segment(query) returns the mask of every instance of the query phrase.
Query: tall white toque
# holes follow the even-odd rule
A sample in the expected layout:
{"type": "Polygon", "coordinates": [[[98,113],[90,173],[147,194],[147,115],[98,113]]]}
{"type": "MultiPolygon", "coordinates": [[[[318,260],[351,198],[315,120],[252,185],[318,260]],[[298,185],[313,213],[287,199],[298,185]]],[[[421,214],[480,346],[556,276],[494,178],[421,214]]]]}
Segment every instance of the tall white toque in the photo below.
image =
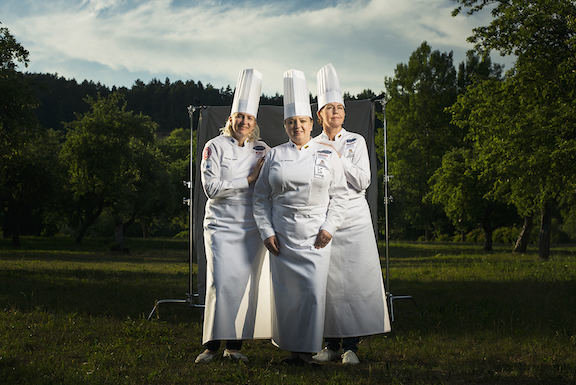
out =
{"type": "Polygon", "coordinates": [[[234,97],[230,115],[238,112],[250,114],[257,118],[259,103],[261,94],[262,78],[262,74],[254,69],[245,69],[240,72],[234,94],[234,97]]]}
{"type": "Polygon", "coordinates": [[[318,108],[319,112],[322,108],[322,107],[329,103],[339,103],[344,105],[343,95],[338,76],[335,69],[331,63],[329,63],[320,69],[317,74],[317,86],[318,108]]]}
{"type": "Polygon", "coordinates": [[[292,69],[284,72],[284,119],[296,116],[305,116],[312,117],[309,99],[309,94],[304,73],[301,71],[292,69]]]}

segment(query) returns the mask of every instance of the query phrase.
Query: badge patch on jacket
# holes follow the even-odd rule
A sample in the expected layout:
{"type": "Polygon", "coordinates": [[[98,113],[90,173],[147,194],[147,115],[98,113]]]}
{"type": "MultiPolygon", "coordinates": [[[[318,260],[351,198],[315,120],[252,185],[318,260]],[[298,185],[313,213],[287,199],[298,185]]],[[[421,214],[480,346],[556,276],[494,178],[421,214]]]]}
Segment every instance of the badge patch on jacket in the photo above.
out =
{"type": "Polygon", "coordinates": [[[206,147],[204,150],[203,155],[203,159],[207,160],[208,159],[209,159],[211,155],[211,151],[212,152],[210,147],[206,147]]]}
{"type": "Polygon", "coordinates": [[[319,155],[316,159],[315,161],[314,172],[314,177],[317,178],[324,178],[326,175],[328,171],[327,155],[326,153],[326,158],[322,157],[318,154],[319,155]]]}
{"type": "Polygon", "coordinates": [[[260,158],[264,156],[265,152],[265,147],[260,145],[256,145],[258,146],[254,146],[253,149],[255,153],[256,157],[260,158]]]}
{"type": "Polygon", "coordinates": [[[356,138],[350,138],[352,139],[347,139],[345,144],[344,155],[347,158],[351,158],[353,157],[355,148],[357,143],[356,138]]]}

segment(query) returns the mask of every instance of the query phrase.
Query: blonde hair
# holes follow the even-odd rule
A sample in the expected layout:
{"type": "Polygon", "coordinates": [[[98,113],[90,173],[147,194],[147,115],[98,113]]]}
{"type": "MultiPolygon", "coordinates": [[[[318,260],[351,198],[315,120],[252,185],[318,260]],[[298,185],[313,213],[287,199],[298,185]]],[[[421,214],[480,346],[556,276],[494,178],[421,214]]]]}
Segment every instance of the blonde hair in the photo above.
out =
{"type": "MultiPolygon", "coordinates": [[[[237,112],[230,115],[230,116],[227,120],[225,126],[220,129],[221,134],[227,136],[233,136],[232,124],[231,123],[230,117],[236,116],[237,112]]],[[[252,142],[260,139],[260,130],[256,119],[255,117],[254,129],[250,135],[248,136],[247,140],[252,142]]]]}

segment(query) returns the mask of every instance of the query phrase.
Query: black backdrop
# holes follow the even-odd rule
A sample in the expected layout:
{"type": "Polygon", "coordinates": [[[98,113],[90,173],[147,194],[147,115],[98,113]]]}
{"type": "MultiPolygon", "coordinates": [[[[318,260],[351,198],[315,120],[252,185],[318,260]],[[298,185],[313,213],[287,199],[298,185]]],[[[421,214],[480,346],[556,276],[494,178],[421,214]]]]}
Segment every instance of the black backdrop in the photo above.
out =
{"type": "MultiPolygon", "coordinates": [[[[198,264],[198,275],[194,281],[197,285],[199,302],[204,303],[206,265],[203,232],[203,222],[205,205],[207,200],[201,184],[200,169],[203,148],[206,142],[219,134],[219,129],[223,127],[229,115],[231,106],[201,107],[197,133],[197,144],[195,156],[196,162],[196,167],[194,175],[192,215],[193,215],[193,228],[194,242],[192,251],[198,264]]],[[[371,184],[366,193],[367,198],[371,211],[375,231],[377,231],[377,160],[375,148],[375,134],[374,103],[370,100],[346,101],[346,115],[344,126],[347,130],[363,135],[367,144],[371,169],[371,184]]],[[[283,126],[283,106],[268,106],[264,105],[259,107],[258,116],[258,122],[262,139],[271,147],[287,142],[288,138],[283,126]]],[[[320,135],[321,128],[315,120],[312,136],[320,135]]],[[[317,104],[312,104],[312,113],[315,117],[317,104]]]]}

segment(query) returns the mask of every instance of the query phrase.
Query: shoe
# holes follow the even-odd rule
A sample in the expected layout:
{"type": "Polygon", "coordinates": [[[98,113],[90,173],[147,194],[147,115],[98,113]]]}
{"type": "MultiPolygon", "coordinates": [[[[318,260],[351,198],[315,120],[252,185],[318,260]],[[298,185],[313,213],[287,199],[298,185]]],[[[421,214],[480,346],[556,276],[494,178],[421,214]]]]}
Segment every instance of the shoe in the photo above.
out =
{"type": "Polygon", "coordinates": [[[225,349],[223,353],[223,357],[234,361],[238,361],[247,362],[249,361],[247,357],[238,351],[231,350],[227,349],[225,349]]]}
{"type": "Polygon", "coordinates": [[[355,365],[360,363],[360,362],[357,356],[354,351],[351,350],[347,350],[346,352],[342,354],[342,363],[346,365],[355,365]]]}
{"type": "Polygon", "coordinates": [[[206,348],[206,350],[198,355],[195,360],[195,363],[205,363],[210,362],[216,357],[217,353],[218,352],[207,350],[206,348]]]}
{"type": "Polygon", "coordinates": [[[339,358],[340,356],[337,352],[325,347],[324,349],[312,357],[315,361],[320,362],[328,362],[333,361],[339,358]]]}

